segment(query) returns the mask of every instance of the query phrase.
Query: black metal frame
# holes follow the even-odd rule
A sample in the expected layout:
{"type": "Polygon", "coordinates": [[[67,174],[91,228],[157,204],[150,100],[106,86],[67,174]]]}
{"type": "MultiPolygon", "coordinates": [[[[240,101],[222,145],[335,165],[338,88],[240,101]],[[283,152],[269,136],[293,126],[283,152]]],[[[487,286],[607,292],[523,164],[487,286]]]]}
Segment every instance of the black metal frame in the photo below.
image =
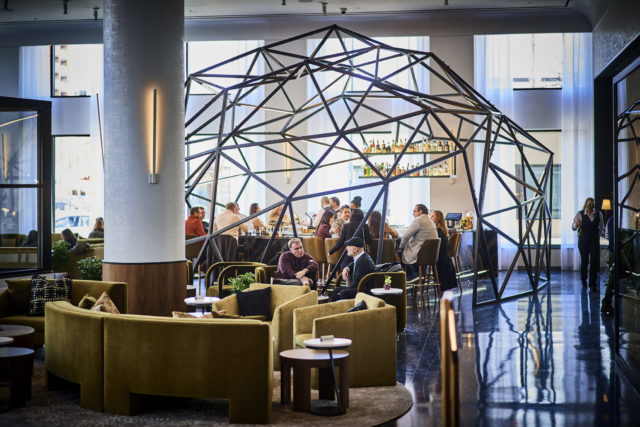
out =
{"type": "MultiPolygon", "coordinates": [[[[385,222],[389,184],[448,159],[462,158],[471,192],[477,221],[478,238],[474,244],[474,261],[477,266],[483,251],[488,260],[488,248],[483,229],[491,229],[518,248],[500,289],[489,264],[490,277],[494,298],[478,301],[478,271],[474,272],[473,305],[481,305],[535,293],[550,281],[551,212],[546,197],[546,188],[551,188],[553,153],[506,116],[432,53],[393,47],[336,25],[332,25],[256,49],[190,74],[185,84],[185,103],[188,107],[192,84],[202,84],[212,92],[212,98],[201,108],[186,118],[186,144],[210,141],[210,146],[201,152],[186,156],[186,162],[197,159],[203,161],[186,179],[186,203],[207,172],[213,167],[213,188],[211,196],[210,225],[214,222],[218,181],[238,176],[247,177],[237,197],[237,201],[249,180],[254,179],[283,199],[264,209],[284,206],[266,250],[279,230],[286,210],[294,218],[291,202],[365,187],[381,187],[362,224],[382,197],[383,206],[380,235],[385,222]],[[332,150],[342,150],[357,156],[343,161],[364,161],[378,176],[373,183],[303,195],[298,194],[301,187],[317,169],[337,164],[324,161],[332,150]],[[383,175],[350,139],[349,135],[358,135],[365,141],[364,132],[390,125],[409,129],[411,135],[403,149],[396,154],[392,167],[383,175]],[[304,166],[288,170],[307,170],[306,174],[289,194],[285,194],[262,178],[263,174],[283,172],[279,170],[254,171],[242,155],[242,148],[259,147],[295,161],[304,166]],[[412,144],[419,142],[420,138],[443,139],[454,145],[454,150],[437,154],[418,166],[394,176],[392,172],[412,144]],[[492,174],[513,201],[513,206],[490,212],[484,210],[486,182],[492,174]],[[492,155],[497,146],[515,146],[524,175],[520,179],[492,162],[492,155]],[[335,130],[315,135],[297,135],[294,130],[297,125],[312,119],[321,110],[327,114],[335,130]],[[318,92],[298,108],[287,94],[286,83],[305,78],[318,92]],[[521,258],[530,280],[530,290],[503,297],[510,277],[521,258]],[[410,112],[395,116],[365,102],[380,97],[402,100],[412,108],[410,112]],[[443,81],[449,92],[437,94],[421,92],[416,77],[418,68],[443,81]],[[505,212],[513,212],[518,223],[518,236],[510,236],[492,223],[492,219],[505,212]],[[472,145],[483,157],[480,186],[474,186],[467,149],[472,145]],[[312,37],[321,38],[320,44],[310,56],[286,48],[288,43],[312,37]],[[525,150],[533,149],[547,157],[545,172],[539,177],[535,176],[525,155],[525,150]],[[225,74],[219,69],[232,61],[251,59],[245,75],[225,74]],[[380,63],[406,56],[407,64],[385,76],[379,75],[380,63]],[[308,143],[323,145],[327,150],[315,161],[310,160],[298,146],[308,143]],[[248,105],[243,99],[260,86],[270,89],[258,105],[248,105]],[[317,56],[329,37],[338,38],[341,48],[338,52],[317,56]],[[412,87],[401,87],[388,79],[402,72],[409,72],[412,87]],[[273,111],[274,118],[251,125],[246,124],[260,110],[273,111]],[[240,171],[236,175],[219,177],[221,160],[229,162],[240,171]],[[328,71],[339,76],[322,88],[314,75],[328,71]],[[359,124],[356,115],[362,109],[383,119],[359,124]],[[335,117],[330,106],[341,101],[346,106],[347,118],[335,117]],[[340,95],[327,99],[325,91],[343,80],[344,84],[340,95]],[[256,132],[260,126],[283,122],[280,132],[256,132]],[[369,85],[365,91],[346,90],[354,78],[369,85]],[[283,154],[271,146],[284,143],[292,147],[298,155],[283,154]],[[347,50],[344,38],[351,38],[362,44],[362,48],[347,50]],[[269,105],[276,94],[283,96],[286,107],[269,105]],[[509,187],[509,183],[520,183],[525,193],[517,196],[509,187]],[[247,107],[251,109],[242,120],[236,120],[236,110],[247,107]],[[256,74],[255,66],[260,59],[269,71],[256,74]],[[232,158],[229,150],[237,150],[244,164],[232,158]],[[218,125],[218,133],[207,131],[207,126],[218,125]],[[222,85],[214,79],[227,79],[231,84],[222,85]],[[253,140],[256,135],[264,137],[263,141],[253,140]],[[350,148],[338,147],[341,140],[350,148]],[[455,131],[446,124],[455,123],[455,131]]],[[[212,238],[261,214],[256,213],[223,229],[192,240],[187,243],[205,241],[197,262],[202,259],[208,246],[222,259],[212,238]]],[[[382,253],[383,239],[379,239],[378,258],[382,253]]],[[[298,232],[292,220],[294,236],[298,232]]]]}
{"type": "Polygon", "coordinates": [[[38,267],[32,268],[10,270],[0,273],[0,277],[9,277],[24,274],[30,274],[51,271],[51,248],[52,188],[52,166],[53,162],[51,128],[51,101],[46,101],[6,97],[0,97],[0,111],[5,112],[35,111],[37,115],[37,126],[38,130],[37,141],[37,182],[30,184],[0,184],[0,189],[33,188],[37,190],[38,216],[38,267]]]}

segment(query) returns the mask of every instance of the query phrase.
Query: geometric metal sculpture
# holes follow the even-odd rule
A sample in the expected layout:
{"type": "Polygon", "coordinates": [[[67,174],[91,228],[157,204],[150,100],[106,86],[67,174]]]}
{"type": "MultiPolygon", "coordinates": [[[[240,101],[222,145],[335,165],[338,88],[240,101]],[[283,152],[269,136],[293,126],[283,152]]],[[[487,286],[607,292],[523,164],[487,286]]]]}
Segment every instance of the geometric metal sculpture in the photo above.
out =
{"type": "MultiPolygon", "coordinates": [[[[495,230],[503,241],[514,246],[515,254],[499,285],[489,262],[490,295],[478,300],[478,271],[474,272],[474,306],[534,293],[549,281],[551,221],[550,199],[553,153],[502,113],[432,53],[394,47],[334,25],[258,48],[189,75],[186,84],[186,162],[198,162],[186,180],[186,202],[202,182],[213,182],[209,202],[216,206],[218,185],[226,179],[242,176],[244,181],[238,192],[237,200],[248,183],[254,180],[280,199],[266,209],[284,206],[271,237],[277,234],[286,211],[293,218],[292,202],[361,188],[377,188],[377,195],[371,206],[363,206],[367,217],[380,201],[384,225],[390,184],[458,159],[463,162],[477,221],[474,249],[474,265],[490,256],[483,229],[495,230]],[[265,175],[283,171],[279,169],[258,170],[245,160],[249,150],[262,150],[278,154],[299,166],[291,169],[307,171],[291,193],[285,194],[265,175]],[[300,187],[319,171],[346,162],[362,162],[372,179],[356,186],[335,185],[337,179],[311,194],[300,194],[300,187]],[[371,132],[389,131],[400,144],[383,149],[394,154],[389,166],[381,170],[364,149],[371,132]],[[526,271],[529,286],[523,291],[505,293],[509,280],[520,262],[526,271]],[[483,158],[480,182],[473,181],[469,154],[470,149],[483,158]],[[499,186],[506,197],[492,201],[492,208],[485,208],[485,189],[487,185],[499,186]],[[446,90],[435,93],[426,89],[417,76],[425,72],[428,78],[441,82],[446,90]],[[296,50],[300,42],[312,38],[321,39],[311,56],[296,50]],[[294,102],[289,94],[300,91],[301,83],[314,90],[304,102],[294,102]],[[420,162],[399,170],[399,165],[417,151],[427,153],[420,162]],[[520,165],[520,175],[507,169],[495,158],[510,155],[508,163],[520,165]],[[210,94],[193,107],[195,87],[207,88],[210,94]],[[315,120],[327,123],[329,129],[319,133],[307,132],[315,120]],[[247,101],[258,88],[264,88],[264,96],[253,104],[247,101]],[[244,73],[229,73],[229,65],[247,63],[244,73]],[[223,161],[230,173],[221,177],[220,166],[223,161]],[[531,167],[528,157],[537,159],[538,168],[531,167]],[[498,224],[511,224],[508,230],[501,230],[498,224]],[[310,157],[312,145],[317,155],[310,157]]],[[[212,238],[239,223],[188,242],[205,241],[199,260],[209,246],[219,254],[212,238]]],[[[214,220],[215,211],[212,207],[210,223],[214,220]]],[[[242,219],[248,221],[260,213],[242,219]]],[[[293,222],[293,235],[298,232],[293,222]]]]}

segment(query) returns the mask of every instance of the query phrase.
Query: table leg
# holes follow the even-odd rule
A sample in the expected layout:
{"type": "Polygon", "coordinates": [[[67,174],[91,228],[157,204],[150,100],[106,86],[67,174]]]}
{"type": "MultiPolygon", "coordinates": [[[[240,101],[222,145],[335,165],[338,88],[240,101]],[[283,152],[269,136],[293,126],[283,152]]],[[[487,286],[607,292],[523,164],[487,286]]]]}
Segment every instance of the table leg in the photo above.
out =
{"type": "MultiPolygon", "coordinates": [[[[333,356],[332,349],[328,349],[329,354],[330,356],[331,370],[332,370],[334,386],[337,398],[338,408],[339,413],[343,414],[343,408],[342,401],[339,388],[338,389],[338,384],[335,370],[335,366],[333,356]]],[[[341,379],[343,378],[343,374],[341,370],[341,379]]]]}
{"type": "Polygon", "coordinates": [[[294,382],[293,391],[293,410],[295,411],[310,412],[310,400],[311,395],[310,386],[310,367],[298,365],[294,367],[293,378],[294,376],[293,384],[294,382]]]}
{"type": "Polygon", "coordinates": [[[334,388],[332,378],[332,373],[330,368],[318,368],[319,399],[322,400],[334,400],[334,388]]]}
{"type": "Polygon", "coordinates": [[[14,408],[24,406],[27,399],[31,398],[31,369],[32,358],[23,358],[20,360],[16,361],[10,365],[10,407],[14,408]]]}
{"type": "Polygon", "coordinates": [[[289,365],[285,365],[281,359],[281,404],[288,404],[291,400],[291,382],[290,378],[291,372],[291,368],[289,365]]]}
{"type": "Polygon", "coordinates": [[[340,359],[340,366],[339,364],[340,372],[340,380],[339,385],[340,395],[338,399],[341,401],[342,407],[345,411],[349,406],[349,379],[350,375],[349,368],[348,358],[340,359]]]}

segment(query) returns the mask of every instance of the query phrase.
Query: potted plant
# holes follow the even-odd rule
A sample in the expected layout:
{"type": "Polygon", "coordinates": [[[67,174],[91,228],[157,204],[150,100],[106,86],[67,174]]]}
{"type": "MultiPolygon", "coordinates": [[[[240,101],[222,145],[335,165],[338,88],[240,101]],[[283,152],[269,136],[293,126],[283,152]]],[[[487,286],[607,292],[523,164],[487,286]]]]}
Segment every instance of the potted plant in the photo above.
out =
{"type": "Polygon", "coordinates": [[[81,279],[86,280],[91,280],[102,281],[102,260],[94,256],[85,258],[78,260],[78,267],[80,271],[81,275],[81,279]]]}
{"type": "Polygon", "coordinates": [[[229,284],[231,288],[233,293],[237,293],[243,290],[248,288],[250,284],[255,282],[255,277],[253,273],[249,272],[235,277],[229,278],[229,284]]]}
{"type": "Polygon", "coordinates": [[[70,248],[70,244],[63,240],[59,240],[52,243],[51,249],[52,263],[52,267],[54,272],[60,272],[66,265],[70,258],[69,250],[70,248]]]}

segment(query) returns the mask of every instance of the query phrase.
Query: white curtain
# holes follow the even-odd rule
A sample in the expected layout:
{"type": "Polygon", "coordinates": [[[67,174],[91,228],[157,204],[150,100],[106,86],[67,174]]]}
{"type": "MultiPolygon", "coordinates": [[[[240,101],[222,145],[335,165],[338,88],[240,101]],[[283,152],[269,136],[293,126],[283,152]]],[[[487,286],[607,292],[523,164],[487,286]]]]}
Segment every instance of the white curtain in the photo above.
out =
{"type": "MultiPolygon", "coordinates": [[[[510,54],[511,40],[509,35],[490,35],[486,36],[474,36],[474,87],[505,115],[512,118],[514,103],[512,83],[512,72],[510,64],[510,54]]],[[[513,205],[512,201],[496,178],[489,172],[485,190],[483,213],[495,211],[513,205]]],[[[491,162],[510,173],[515,175],[515,166],[516,152],[513,146],[497,145],[491,158],[491,162]]],[[[484,218],[499,229],[517,240],[515,210],[497,215],[484,218]]],[[[498,269],[507,269],[516,253],[517,247],[502,237],[498,239],[498,269]]],[[[481,178],[484,144],[475,144],[474,149],[474,186],[478,197],[481,178]]],[[[515,183],[505,180],[510,185],[510,189],[515,193],[515,183]]]]}
{"type": "Polygon", "coordinates": [[[576,233],[570,229],[575,213],[581,209],[587,197],[593,197],[594,186],[593,179],[593,101],[592,38],[590,33],[564,34],[564,56],[562,94],[562,144],[561,197],[561,227],[562,231],[561,254],[561,269],[579,269],[579,257],[576,233]]]}
{"type": "Polygon", "coordinates": [[[20,64],[20,79],[19,84],[20,88],[19,92],[21,98],[42,99],[50,99],[50,46],[29,46],[27,47],[21,47],[19,60],[20,64]]]}

